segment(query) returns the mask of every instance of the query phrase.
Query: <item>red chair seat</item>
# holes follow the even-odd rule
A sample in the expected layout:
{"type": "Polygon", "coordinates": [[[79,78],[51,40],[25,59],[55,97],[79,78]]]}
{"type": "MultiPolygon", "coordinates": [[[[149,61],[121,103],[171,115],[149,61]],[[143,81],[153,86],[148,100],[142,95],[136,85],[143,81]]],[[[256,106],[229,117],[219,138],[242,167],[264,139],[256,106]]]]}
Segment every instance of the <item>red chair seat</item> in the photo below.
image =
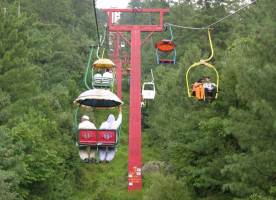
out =
{"type": "Polygon", "coordinates": [[[98,130],[98,143],[101,143],[101,145],[115,145],[116,143],[116,131],[114,130],[98,130]]]}
{"type": "Polygon", "coordinates": [[[172,41],[168,40],[163,40],[159,41],[156,45],[156,49],[157,47],[158,51],[165,52],[169,52],[173,50],[174,50],[175,46],[175,45],[172,41]]]}
{"type": "Polygon", "coordinates": [[[82,145],[89,145],[96,146],[94,145],[109,146],[116,145],[117,139],[117,137],[116,130],[79,130],[78,139],[79,144],[82,145]]]}
{"type": "Polygon", "coordinates": [[[172,59],[159,59],[159,63],[162,64],[174,64],[174,60],[172,59]]]}
{"type": "Polygon", "coordinates": [[[97,130],[79,130],[78,138],[79,142],[79,144],[86,145],[96,145],[97,143],[97,130]]]}

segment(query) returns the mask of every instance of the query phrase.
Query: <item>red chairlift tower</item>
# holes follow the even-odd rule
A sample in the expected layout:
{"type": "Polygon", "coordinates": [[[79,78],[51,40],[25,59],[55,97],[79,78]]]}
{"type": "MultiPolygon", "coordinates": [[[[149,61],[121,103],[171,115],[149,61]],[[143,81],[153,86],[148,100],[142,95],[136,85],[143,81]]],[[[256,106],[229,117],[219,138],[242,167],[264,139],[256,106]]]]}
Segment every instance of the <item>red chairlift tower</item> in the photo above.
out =
{"type": "MultiPolygon", "coordinates": [[[[121,78],[122,74],[121,70],[122,71],[121,67],[122,63],[120,60],[119,52],[120,40],[120,36],[117,32],[116,36],[117,35],[116,39],[113,40],[114,46],[114,54],[109,56],[112,61],[116,64],[116,72],[117,88],[117,95],[121,100],[121,78]]],[[[116,20],[113,17],[112,15],[112,20],[116,20]]]]}
{"type": "MultiPolygon", "coordinates": [[[[163,32],[163,13],[167,13],[170,11],[167,9],[103,9],[104,12],[108,12],[109,16],[109,31],[116,32],[130,45],[131,49],[131,60],[130,95],[130,105],[129,128],[129,156],[128,179],[128,191],[141,190],[142,184],[141,159],[141,53],[141,47],[151,35],[155,32],[163,32]],[[112,17],[114,12],[126,12],[133,13],[137,12],[142,13],[159,13],[159,25],[123,25],[113,24],[112,17]],[[123,36],[121,32],[131,32],[131,43],[123,36]],[[141,43],[141,32],[152,32],[144,39],[141,43]]],[[[119,39],[117,35],[117,44],[119,39]]]]}
{"type": "MultiPolygon", "coordinates": [[[[128,64],[129,62],[129,55],[120,55],[120,36],[118,32],[117,31],[116,36],[117,34],[116,39],[113,40],[113,44],[114,54],[110,55],[109,56],[112,61],[116,64],[116,70],[117,88],[117,95],[121,100],[121,86],[122,68],[122,64],[128,64]]],[[[113,34],[115,35],[114,32],[113,34]]]]}

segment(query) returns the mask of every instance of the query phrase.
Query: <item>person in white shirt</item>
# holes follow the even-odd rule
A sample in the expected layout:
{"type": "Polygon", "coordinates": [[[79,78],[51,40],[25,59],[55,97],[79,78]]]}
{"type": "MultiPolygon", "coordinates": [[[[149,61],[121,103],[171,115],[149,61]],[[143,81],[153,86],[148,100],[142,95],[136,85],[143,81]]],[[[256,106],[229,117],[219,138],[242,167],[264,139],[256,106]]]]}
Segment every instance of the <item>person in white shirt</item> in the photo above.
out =
{"type": "MultiPolygon", "coordinates": [[[[114,130],[118,130],[118,129],[122,122],[122,109],[120,106],[120,110],[119,115],[117,120],[115,120],[115,116],[112,114],[109,115],[106,121],[101,124],[100,129],[114,130]]],[[[105,159],[107,163],[114,159],[115,153],[117,149],[113,147],[108,147],[108,152],[106,156],[106,148],[99,148],[99,150],[100,162],[103,163],[105,159]]],[[[116,140],[118,137],[117,132],[116,134],[116,140]]]]}
{"type": "Polygon", "coordinates": [[[107,70],[103,75],[103,77],[113,78],[113,74],[107,70]]]}
{"type": "Polygon", "coordinates": [[[102,74],[98,73],[97,72],[94,76],[94,83],[97,84],[101,84],[102,82],[102,74]]]}
{"type": "MultiPolygon", "coordinates": [[[[86,161],[87,162],[92,162],[95,158],[96,148],[94,148],[90,147],[90,155],[88,152],[89,149],[86,147],[80,147],[79,150],[79,154],[81,159],[86,161]]],[[[95,125],[91,122],[89,121],[89,117],[86,115],[85,114],[82,118],[82,122],[78,125],[78,129],[80,130],[83,129],[87,129],[92,130],[96,129],[95,125]]]]}
{"type": "Polygon", "coordinates": [[[206,81],[207,82],[203,84],[205,95],[205,100],[208,100],[208,93],[211,92],[211,100],[213,101],[215,98],[217,91],[217,87],[216,89],[217,85],[215,83],[211,83],[210,77],[205,77],[206,81]]]}
{"type": "Polygon", "coordinates": [[[103,84],[107,84],[110,85],[112,81],[113,77],[113,74],[107,70],[103,75],[103,84]]]}

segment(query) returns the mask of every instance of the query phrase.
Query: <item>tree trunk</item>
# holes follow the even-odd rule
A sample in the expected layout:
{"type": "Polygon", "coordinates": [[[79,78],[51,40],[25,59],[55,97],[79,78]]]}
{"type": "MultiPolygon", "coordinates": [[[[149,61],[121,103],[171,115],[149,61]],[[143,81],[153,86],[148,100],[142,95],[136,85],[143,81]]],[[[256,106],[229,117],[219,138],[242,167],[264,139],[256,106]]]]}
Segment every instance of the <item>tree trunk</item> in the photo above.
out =
{"type": "Polygon", "coordinates": [[[20,4],[18,7],[18,18],[20,15],[20,4]]]}
{"type": "Polygon", "coordinates": [[[3,8],[4,16],[6,19],[7,8],[3,8]]]}

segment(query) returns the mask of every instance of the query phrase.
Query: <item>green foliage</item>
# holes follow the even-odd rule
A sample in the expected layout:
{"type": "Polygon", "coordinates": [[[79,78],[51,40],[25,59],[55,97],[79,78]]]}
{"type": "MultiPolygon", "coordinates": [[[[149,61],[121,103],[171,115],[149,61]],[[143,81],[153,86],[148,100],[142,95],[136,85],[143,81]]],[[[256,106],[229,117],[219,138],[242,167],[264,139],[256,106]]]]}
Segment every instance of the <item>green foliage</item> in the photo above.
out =
{"type": "Polygon", "coordinates": [[[11,192],[10,190],[11,184],[7,182],[8,177],[5,177],[4,173],[6,173],[2,170],[0,170],[1,174],[0,172],[0,196],[1,196],[0,198],[4,200],[4,199],[7,200],[12,200],[16,199],[16,193],[11,192]]]}
{"type": "Polygon", "coordinates": [[[187,187],[184,182],[178,180],[173,176],[166,176],[166,177],[161,174],[156,174],[151,177],[152,181],[151,186],[147,189],[146,190],[145,195],[143,199],[148,200],[160,200],[164,199],[169,200],[191,200],[193,199],[187,187]]]}
{"type": "Polygon", "coordinates": [[[270,192],[271,195],[270,196],[266,196],[254,194],[250,196],[250,200],[275,200],[276,198],[275,199],[276,193],[276,187],[271,187],[270,192]]]}
{"type": "Polygon", "coordinates": [[[0,157],[1,185],[1,189],[0,193],[5,197],[13,199],[17,195],[16,191],[21,191],[23,194],[25,191],[20,189],[19,187],[20,182],[23,180],[23,176],[27,175],[26,164],[22,162],[24,154],[21,150],[25,146],[20,142],[13,142],[11,138],[8,135],[3,129],[0,129],[0,157]],[[10,193],[7,192],[10,191],[10,193]]]}
{"type": "Polygon", "coordinates": [[[8,9],[10,10],[5,18],[1,12],[1,20],[0,25],[2,30],[0,42],[0,82],[2,91],[6,92],[9,94],[12,101],[15,101],[19,99],[26,99],[30,97],[39,93],[40,85],[39,80],[41,77],[40,75],[41,71],[39,67],[35,66],[29,62],[30,59],[33,55],[35,53],[30,41],[32,40],[28,35],[27,30],[35,23],[36,19],[34,16],[26,17],[26,14],[22,14],[18,16],[17,6],[20,4],[16,3],[8,9]],[[24,91],[23,93],[20,91],[24,91]]]}
{"type": "Polygon", "coordinates": [[[86,33],[79,30],[77,26],[71,35],[62,27],[66,22],[66,6],[57,8],[65,11],[52,14],[48,13],[51,18],[51,24],[41,23],[42,15],[54,5],[48,3],[45,8],[38,6],[37,2],[22,2],[20,15],[18,12],[19,5],[16,1],[12,6],[8,1],[2,4],[8,9],[5,17],[1,11],[0,24],[2,28],[0,43],[0,74],[1,90],[0,94],[1,138],[0,143],[1,197],[8,199],[55,199],[68,198],[74,192],[75,180],[78,175],[81,164],[73,142],[72,101],[79,93],[79,88],[74,80],[80,78],[79,71],[84,67],[86,51],[83,47],[89,44],[86,33]],[[39,23],[36,18],[41,19],[39,23]],[[60,15],[59,18],[53,15],[60,15]]]}

